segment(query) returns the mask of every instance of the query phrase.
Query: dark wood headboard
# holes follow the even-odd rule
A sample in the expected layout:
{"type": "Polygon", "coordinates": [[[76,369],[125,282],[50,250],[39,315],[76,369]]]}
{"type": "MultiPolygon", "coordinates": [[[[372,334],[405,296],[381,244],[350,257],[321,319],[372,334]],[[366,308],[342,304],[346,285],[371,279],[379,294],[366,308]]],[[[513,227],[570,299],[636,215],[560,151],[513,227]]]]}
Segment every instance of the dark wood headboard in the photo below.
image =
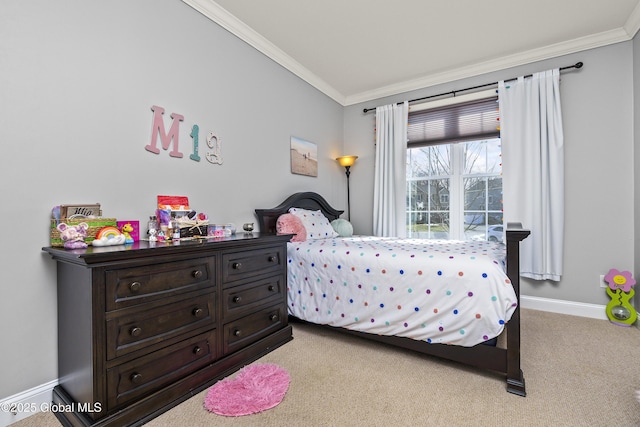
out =
{"type": "Polygon", "coordinates": [[[279,216],[285,213],[292,207],[294,207],[311,210],[320,210],[331,221],[338,218],[344,211],[335,209],[319,194],[312,192],[299,192],[290,196],[279,205],[273,208],[263,209],[255,209],[261,233],[268,234],[276,234],[276,222],[279,216]]]}

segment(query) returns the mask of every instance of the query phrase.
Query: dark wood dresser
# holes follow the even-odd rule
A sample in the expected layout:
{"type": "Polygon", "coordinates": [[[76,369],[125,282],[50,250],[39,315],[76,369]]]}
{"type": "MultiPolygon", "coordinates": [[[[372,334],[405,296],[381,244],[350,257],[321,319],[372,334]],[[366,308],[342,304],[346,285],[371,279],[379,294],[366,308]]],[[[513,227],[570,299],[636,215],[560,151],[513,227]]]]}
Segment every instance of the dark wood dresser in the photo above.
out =
{"type": "Polygon", "coordinates": [[[291,236],[240,234],[231,238],[212,239],[153,244],[145,241],[128,245],[72,250],[57,248],[43,248],[57,262],[58,322],[58,366],[59,384],[53,391],[53,402],[57,417],[65,425],[81,426],[140,425],[203,390],[217,381],[292,339],[292,332],[287,320],[286,287],[286,243],[291,236]]]}

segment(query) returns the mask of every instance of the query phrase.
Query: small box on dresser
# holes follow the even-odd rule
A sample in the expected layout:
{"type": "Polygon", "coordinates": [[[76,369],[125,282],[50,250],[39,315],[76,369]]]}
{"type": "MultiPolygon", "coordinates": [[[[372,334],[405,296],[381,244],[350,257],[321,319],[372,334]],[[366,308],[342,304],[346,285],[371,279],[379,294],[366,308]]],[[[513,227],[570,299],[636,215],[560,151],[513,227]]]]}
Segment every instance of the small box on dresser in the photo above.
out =
{"type": "Polygon", "coordinates": [[[228,238],[169,243],[136,242],[132,245],[70,250],[50,247],[44,249],[57,261],[59,352],[59,384],[54,390],[54,403],[74,409],[55,414],[63,424],[76,426],[141,425],[240,368],[292,339],[291,328],[287,320],[286,285],[286,243],[290,236],[262,235],[256,234],[228,238]]]}

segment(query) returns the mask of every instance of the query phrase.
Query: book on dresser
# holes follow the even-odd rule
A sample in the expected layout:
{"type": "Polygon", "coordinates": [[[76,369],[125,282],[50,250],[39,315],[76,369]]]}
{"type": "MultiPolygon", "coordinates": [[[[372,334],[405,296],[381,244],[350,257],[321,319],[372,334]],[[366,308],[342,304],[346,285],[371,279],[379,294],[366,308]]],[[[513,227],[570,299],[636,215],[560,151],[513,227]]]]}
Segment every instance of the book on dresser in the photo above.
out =
{"type": "Polygon", "coordinates": [[[292,339],[292,331],[287,319],[286,284],[286,242],[292,237],[251,233],[222,238],[160,243],[141,241],[126,245],[70,250],[51,247],[43,248],[57,263],[58,345],[59,385],[54,388],[53,403],[72,409],[55,414],[63,425],[75,426],[140,425],[203,390],[219,380],[292,339]]]}

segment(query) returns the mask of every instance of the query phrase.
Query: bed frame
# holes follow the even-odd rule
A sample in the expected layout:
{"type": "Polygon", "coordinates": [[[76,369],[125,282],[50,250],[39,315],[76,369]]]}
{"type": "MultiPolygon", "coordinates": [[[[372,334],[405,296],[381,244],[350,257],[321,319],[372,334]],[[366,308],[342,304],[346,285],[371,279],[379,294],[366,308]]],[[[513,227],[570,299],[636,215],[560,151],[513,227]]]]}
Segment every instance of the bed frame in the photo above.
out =
{"type": "MultiPolygon", "coordinates": [[[[520,242],[530,234],[530,230],[523,230],[520,223],[508,223],[506,232],[507,268],[507,274],[511,281],[518,299],[518,306],[506,326],[506,348],[482,344],[471,347],[465,347],[442,344],[432,344],[403,337],[391,336],[382,336],[323,325],[319,326],[332,328],[372,340],[465,364],[471,366],[494,371],[506,375],[507,391],[520,396],[526,396],[525,381],[520,365],[520,297],[519,250],[520,242]]],[[[313,192],[300,192],[292,195],[276,207],[268,209],[255,209],[262,234],[276,234],[276,219],[292,207],[302,208],[312,210],[321,210],[330,221],[338,218],[344,211],[335,209],[329,205],[323,197],[313,192]]]]}

